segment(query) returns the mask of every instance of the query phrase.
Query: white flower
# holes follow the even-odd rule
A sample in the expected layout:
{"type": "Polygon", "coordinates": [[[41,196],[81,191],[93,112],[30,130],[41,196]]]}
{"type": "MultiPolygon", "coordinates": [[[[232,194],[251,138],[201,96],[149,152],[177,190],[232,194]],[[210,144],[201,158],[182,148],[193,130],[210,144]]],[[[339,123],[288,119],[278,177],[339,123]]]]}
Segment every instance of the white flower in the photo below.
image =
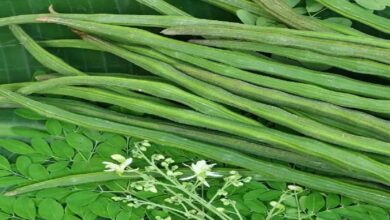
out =
{"type": "Polygon", "coordinates": [[[294,191],[299,192],[303,191],[303,188],[299,186],[293,185],[288,185],[288,189],[294,191]]]}
{"type": "Polygon", "coordinates": [[[242,180],[242,181],[246,183],[249,183],[252,179],[252,177],[247,177],[242,180]]]}
{"type": "Polygon", "coordinates": [[[225,211],[225,209],[221,207],[217,207],[216,209],[218,210],[216,211],[223,212],[225,211]]]}
{"type": "Polygon", "coordinates": [[[236,201],[225,198],[221,198],[220,201],[224,204],[222,205],[229,206],[230,205],[235,206],[236,202],[236,201]]]}
{"type": "Polygon", "coordinates": [[[171,220],[173,219],[169,216],[165,218],[159,217],[161,216],[156,216],[156,220],[171,220]]]}
{"type": "Polygon", "coordinates": [[[164,155],[158,154],[154,154],[153,156],[152,154],[152,159],[157,161],[165,159],[164,155]]]}
{"type": "Polygon", "coordinates": [[[113,154],[115,155],[111,155],[111,157],[112,159],[117,161],[121,163],[122,163],[127,159],[125,157],[119,154],[113,154]]]}
{"type": "Polygon", "coordinates": [[[212,167],[213,167],[217,164],[206,164],[208,163],[204,160],[200,160],[202,161],[198,161],[196,164],[192,164],[190,168],[195,174],[191,176],[183,178],[180,179],[183,180],[189,180],[195,178],[202,183],[208,187],[209,187],[209,185],[206,180],[206,179],[208,176],[213,177],[220,177],[222,176],[215,172],[211,172],[212,167]]]}
{"type": "Polygon", "coordinates": [[[145,140],[141,142],[141,145],[145,147],[150,147],[151,145],[149,141],[147,140],[145,140]]]}
{"type": "Polygon", "coordinates": [[[118,164],[104,161],[103,163],[105,166],[105,172],[115,172],[120,175],[122,175],[126,169],[133,161],[133,159],[131,158],[127,158],[127,159],[121,155],[117,154],[115,154],[110,157],[120,163],[118,164]]]}
{"type": "Polygon", "coordinates": [[[150,185],[146,185],[144,188],[145,191],[148,191],[153,193],[157,193],[158,192],[157,188],[153,185],[152,184],[150,185]]]}
{"type": "Polygon", "coordinates": [[[270,203],[271,206],[277,209],[284,210],[285,208],[285,206],[284,205],[279,203],[280,202],[272,201],[270,203]]]}

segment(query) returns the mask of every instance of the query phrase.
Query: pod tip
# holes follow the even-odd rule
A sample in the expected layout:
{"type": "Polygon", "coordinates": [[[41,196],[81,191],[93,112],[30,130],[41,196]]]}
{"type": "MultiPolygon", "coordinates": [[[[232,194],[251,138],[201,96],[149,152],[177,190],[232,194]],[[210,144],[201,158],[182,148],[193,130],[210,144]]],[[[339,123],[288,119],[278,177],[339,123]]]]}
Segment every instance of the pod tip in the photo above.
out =
{"type": "Polygon", "coordinates": [[[57,10],[56,12],[53,5],[51,4],[48,9],[48,11],[52,14],[58,14],[57,10]]]}
{"type": "Polygon", "coordinates": [[[162,34],[167,35],[175,35],[176,32],[172,29],[170,28],[166,29],[165,29],[161,31],[162,34]]]}
{"type": "Polygon", "coordinates": [[[9,197],[17,195],[17,192],[15,191],[10,191],[3,194],[8,197],[9,197]]]}

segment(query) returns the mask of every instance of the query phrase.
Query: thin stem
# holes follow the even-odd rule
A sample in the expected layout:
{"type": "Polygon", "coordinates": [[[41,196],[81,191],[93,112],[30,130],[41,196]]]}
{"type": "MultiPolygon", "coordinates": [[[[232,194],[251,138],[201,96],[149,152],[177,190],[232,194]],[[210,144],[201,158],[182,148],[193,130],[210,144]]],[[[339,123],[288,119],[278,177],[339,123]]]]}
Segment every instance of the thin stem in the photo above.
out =
{"type": "MultiPolygon", "coordinates": [[[[219,196],[217,191],[209,202],[209,204],[213,204],[211,203],[219,196]]],[[[229,183],[225,183],[224,185],[219,191],[223,191],[231,185],[229,183]]]]}
{"type": "MultiPolygon", "coordinates": [[[[142,157],[149,165],[153,166],[155,171],[163,177],[174,185],[174,187],[180,190],[185,193],[189,196],[194,199],[200,203],[197,199],[195,194],[192,194],[190,193],[184,188],[182,186],[177,180],[171,178],[163,172],[161,170],[159,167],[158,168],[152,159],[152,161],[141,151],[137,145],[136,146],[137,152],[140,153],[142,157]]],[[[192,202],[185,199],[186,203],[190,206],[196,210],[201,211],[201,210],[196,207],[196,206],[192,204],[192,202]]],[[[159,183],[161,185],[172,194],[175,195],[177,194],[168,187],[165,187],[163,184],[159,183]]],[[[206,216],[207,218],[212,219],[214,219],[213,218],[207,215],[206,216]]]]}
{"type": "MultiPolygon", "coordinates": [[[[193,199],[211,211],[222,219],[231,219],[231,218],[220,212],[213,206],[210,206],[204,199],[200,198],[197,194],[189,192],[176,180],[171,178],[168,176],[163,172],[150,160],[146,156],[139,148],[140,147],[136,146],[137,149],[145,161],[155,168],[156,171],[163,177],[167,180],[173,183],[173,184],[177,185],[178,189],[185,193],[193,199]]],[[[212,219],[211,216],[210,219],[212,219]]]]}
{"type": "Polygon", "coordinates": [[[236,204],[232,204],[232,206],[234,210],[236,215],[238,216],[239,220],[243,220],[242,216],[241,215],[236,206],[236,204]]]}
{"type": "MultiPolygon", "coordinates": [[[[131,200],[138,203],[141,205],[149,205],[161,208],[162,209],[170,210],[170,211],[182,214],[183,215],[179,215],[184,218],[184,215],[185,217],[187,213],[186,213],[182,211],[168,206],[160,205],[156,203],[155,203],[145,200],[133,199],[135,200],[131,200]]],[[[200,218],[199,220],[201,220],[200,218]]]]}
{"type": "Polygon", "coordinates": [[[286,199],[285,197],[288,193],[290,191],[287,191],[282,194],[277,202],[277,205],[276,205],[272,207],[270,211],[269,211],[267,215],[266,220],[269,220],[273,218],[271,217],[278,215],[282,211],[284,210],[278,210],[275,214],[274,212],[277,208],[278,203],[279,204],[286,199]]]}
{"type": "MultiPolygon", "coordinates": [[[[186,198],[183,198],[183,201],[190,206],[196,210],[200,213],[204,214],[205,216],[206,217],[210,219],[214,219],[208,215],[204,212],[198,208],[193,204],[192,203],[191,201],[186,198]]],[[[168,187],[163,187],[172,194],[177,196],[177,194],[172,190],[168,187]]],[[[185,206],[184,203],[183,206],[185,206]]]]}
{"type": "Polygon", "coordinates": [[[298,194],[295,190],[294,195],[295,201],[297,205],[297,210],[298,220],[301,220],[301,211],[299,202],[298,198],[298,194]]]}

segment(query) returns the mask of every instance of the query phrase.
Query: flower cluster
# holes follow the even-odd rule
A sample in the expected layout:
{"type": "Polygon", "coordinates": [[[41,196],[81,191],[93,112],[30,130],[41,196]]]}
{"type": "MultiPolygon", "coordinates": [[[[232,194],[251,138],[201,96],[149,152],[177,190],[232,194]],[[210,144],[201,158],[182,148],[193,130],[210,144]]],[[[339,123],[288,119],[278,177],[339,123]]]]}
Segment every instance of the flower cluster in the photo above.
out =
{"type": "Polygon", "coordinates": [[[221,177],[223,176],[215,172],[212,172],[211,169],[217,164],[206,164],[208,163],[204,160],[201,160],[196,163],[191,165],[192,166],[188,166],[194,173],[194,175],[188,177],[182,178],[180,179],[185,181],[196,178],[197,180],[198,181],[208,187],[210,186],[206,180],[207,177],[221,177]]]}
{"type": "MultiPolygon", "coordinates": [[[[225,208],[214,206],[214,202],[218,199],[226,206],[232,206],[236,212],[235,214],[241,219],[241,216],[235,206],[236,202],[228,198],[228,192],[225,190],[229,187],[241,187],[252,179],[249,177],[243,178],[237,171],[230,171],[229,176],[223,177],[224,184],[209,201],[205,200],[202,195],[203,186],[210,187],[209,178],[222,178],[222,174],[213,170],[216,165],[203,160],[198,161],[189,165],[184,165],[187,169],[180,168],[172,158],[159,154],[154,154],[149,157],[145,154],[152,145],[147,141],[142,141],[135,144],[131,151],[132,157],[128,158],[118,154],[115,154],[110,157],[117,163],[109,162],[103,162],[106,172],[115,172],[119,175],[124,175],[131,172],[131,177],[137,177],[138,181],[131,181],[130,186],[130,192],[142,191],[155,193],[162,192],[171,195],[163,200],[166,204],[158,204],[145,199],[138,198],[132,194],[125,197],[114,197],[113,200],[124,202],[129,206],[136,207],[144,206],[148,209],[157,209],[164,210],[176,215],[191,219],[213,219],[216,215],[218,219],[229,220],[234,219],[224,212],[226,212],[225,208]],[[130,166],[133,162],[133,158],[140,159],[148,164],[142,169],[131,169],[130,166]]],[[[170,216],[166,217],[156,217],[156,219],[165,220],[171,220],[170,216]]]]}
{"type": "Polygon", "coordinates": [[[119,164],[114,163],[110,162],[103,162],[103,163],[105,166],[106,170],[103,171],[108,172],[115,172],[119,175],[121,175],[126,171],[135,171],[133,170],[128,170],[129,166],[133,161],[133,159],[131,158],[127,158],[127,159],[121,155],[117,154],[115,154],[111,156],[111,158],[119,163],[119,164]]]}
{"type": "MultiPolygon", "coordinates": [[[[284,201],[292,197],[294,197],[298,204],[298,194],[303,192],[305,190],[301,187],[296,185],[289,185],[287,186],[288,190],[283,193],[280,197],[278,201],[271,201],[270,203],[271,209],[267,214],[266,220],[269,220],[278,215],[284,212],[286,209],[285,205],[282,204],[284,201]]],[[[298,215],[299,217],[300,213],[299,204],[297,208],[298,215]]]]}

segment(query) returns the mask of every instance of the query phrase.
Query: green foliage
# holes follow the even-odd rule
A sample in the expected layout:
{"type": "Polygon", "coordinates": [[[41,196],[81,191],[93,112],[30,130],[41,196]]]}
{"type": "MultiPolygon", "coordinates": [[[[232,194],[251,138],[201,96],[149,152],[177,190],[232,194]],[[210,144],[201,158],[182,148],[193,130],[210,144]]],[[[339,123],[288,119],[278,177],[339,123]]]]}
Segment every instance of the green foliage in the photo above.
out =
{"type": "Polygon", "coordinates": [[[329,22],[330,22],[338,24],[349,27],[352,26],[352,21],[346,18],[340,17],[331,17],[323,20],[329,22]]]}
{"type": "Polygon", "coordinates": [[[74,151],[65,141],[61,140],[54,140],[51,144],[51,146],[53,153],[54,156],[63,159],[68,159],[73,157],[74,155],[74,151]]]}
{"type": "Polygon", "coordinates": [[[306,210],[310,213],[314,213],[317,212],[323,208],[325,204],[325,200],[324,199],[321,195],[322,194],[316,193],[312,193],[308,195],[304,201],[303,208],[308,209],[306,210]]]}
{"type": "Polygon", "coordinates": [[[62,205],[55,200],[53,199],[43,199],[39,204],[38,208],[38,212],[41,217],[45,219],[62,219],[62,218],[64,214],[64,209],[62,205]]]}
{"type": "Polygon", "coordinates": [[[257,24],[257,16],[256,16],[245,10],[241,9],[239,10],[237,10],[236,13],[237,17],[241,20],[242,23],[250,25],[254,25],[257,24]]]}
{"type": "Polygon", "coordinates": [[[62,133],[62,127],[60,122],[56,120],[50,119],[49,118],[46,122],[46,128],[48,132],[52,135],[61,135],[62,133]]]}
{"type": "Polygon", "coordinates": [[[30,154],[34,153],[34,150],[28,145],[27,144],[17,140],[7,139],[0,139],[0,147],[5,148],[3,149],[7,150],[12,153],[21,154],[30,154]]]}
{"type": "Polygon", "coordinates": [[[302,0],[285,0],[287,4],[291,7],[293,7],[297,6],[300,2],[302,0]]]}
{"type": "Polygon", "coordinates": [[[82,152],[90,152],[92,149],[94,144],[93,143],[90,139],[81,134],[75,133],[71,133],[67,135],[65,137],[68,144],[76,150],[82,152]]]}
{"type": "Polygon", "coordinates": [[[22,196],[17,198],[13,205],[13,210],[15,214],[23,218],[28,219],[35,219],[37,212],[36,208],[36,204],[34,202],[31,198],[24,196],[22,196]]]}
{"type": "MultiPolygon", "coordinates": [[[[13,153],[12,157],[0,156],[0,172],[4,170],[4,175],[0,175],[0,188],[13,187],[24,184],[39,182],[55,178],[69,176],[79,173],[89,173],[103,170],[102,161],[108,161],[110,156],[115,153],[127,155],[133,145],[140,140],[114,134],[89,130],[53,120],[46,120],[46,132],[51,136],[43,137],[34,137],[25,142],[8,139],[1,139],[0,146],[13,153]],[[86,154],[80,154],[81,150],[86,154]]],[[[130,207],[125,203],[116,202],[110,198],[123,195],[115,192],[128,192],[129,186],[133,181],[124,179],[102,182],[96,182],[52,188],[44,188],[24,195],[13,197],[0,196],[0,219],[8,219],[14,216],[25,219],[58,219],[60,215],[65,220],[90,219],[140,219],[144,217],[155,220],[157,216],[164,217],[168,216],[170,212],[142,207],[130,207]]],[[[253,181],[239,188],[231,187],[226,189],[228,196],[236,202],[236,207],[245,219],[261,220],[266,219],[272,208],[271,201],[279,201],[286,208],[271,219],[297,219],[304,217],[315,219],[388,219],[388,213],[381,208],[361,203],[339,195],[313,192],[308,189],[301,193],[297,194],[297,198],[289,196],[293,194],[285,182],[261,182],[253,181]]],[[[148,156],[159,153],[172,157],[180,164],[189,163],[200,158],[196,155],[195,155],[154,145],[148,150],[148,156]]],[[[133,192],[132,195],[142,199],[146,199],[161,204],[166,204],[167,194],[162,191],[156,194],[149,192],[133,192]]],[[[210,179],[210,188],[205,187],[203,195],[210,199],[222,186],[222,181],[210,179]]],[[[133,167],[141,167],[146,165],[136,161],[133,167]]],[[[222,202],[216,201],[221,207],[225,207],[222,202]]],[[[230,207],[225,208],[229,211],[233,211],[230,207]]]]}
{"type": "Polygon", "coordinates": [[[6,157],[0,155],[0,170],[10,170],[10,164],[6,157]]]}
{"type": "Polygon", "coordinates": [[[41,138],[33,138],[31,141],[31,145],[37,153],[48,156],[51,156],[53,153],[47,141],[41,138]]]}
{"type": "Polygon", "coordinates": [[[356,3],[365,8],[369,10],[383,10],[388,6],[390,6],[390,1],[386,0],[354,0],[356,3]]]}
{"type": "Polygon", "coordinates": [[[32,120],[46,120],[46,118],[28,109],[20,108],[15,110],[15,114],[23,118],[29,119],[32,120]]]}
{"type": "Polygon", "coordinates": [[[324,6],[316,1],[314,0],[306,0],[305,3],[307,12],[310,13],[314,13],[319,11],[324,8],[324,6]]]}

